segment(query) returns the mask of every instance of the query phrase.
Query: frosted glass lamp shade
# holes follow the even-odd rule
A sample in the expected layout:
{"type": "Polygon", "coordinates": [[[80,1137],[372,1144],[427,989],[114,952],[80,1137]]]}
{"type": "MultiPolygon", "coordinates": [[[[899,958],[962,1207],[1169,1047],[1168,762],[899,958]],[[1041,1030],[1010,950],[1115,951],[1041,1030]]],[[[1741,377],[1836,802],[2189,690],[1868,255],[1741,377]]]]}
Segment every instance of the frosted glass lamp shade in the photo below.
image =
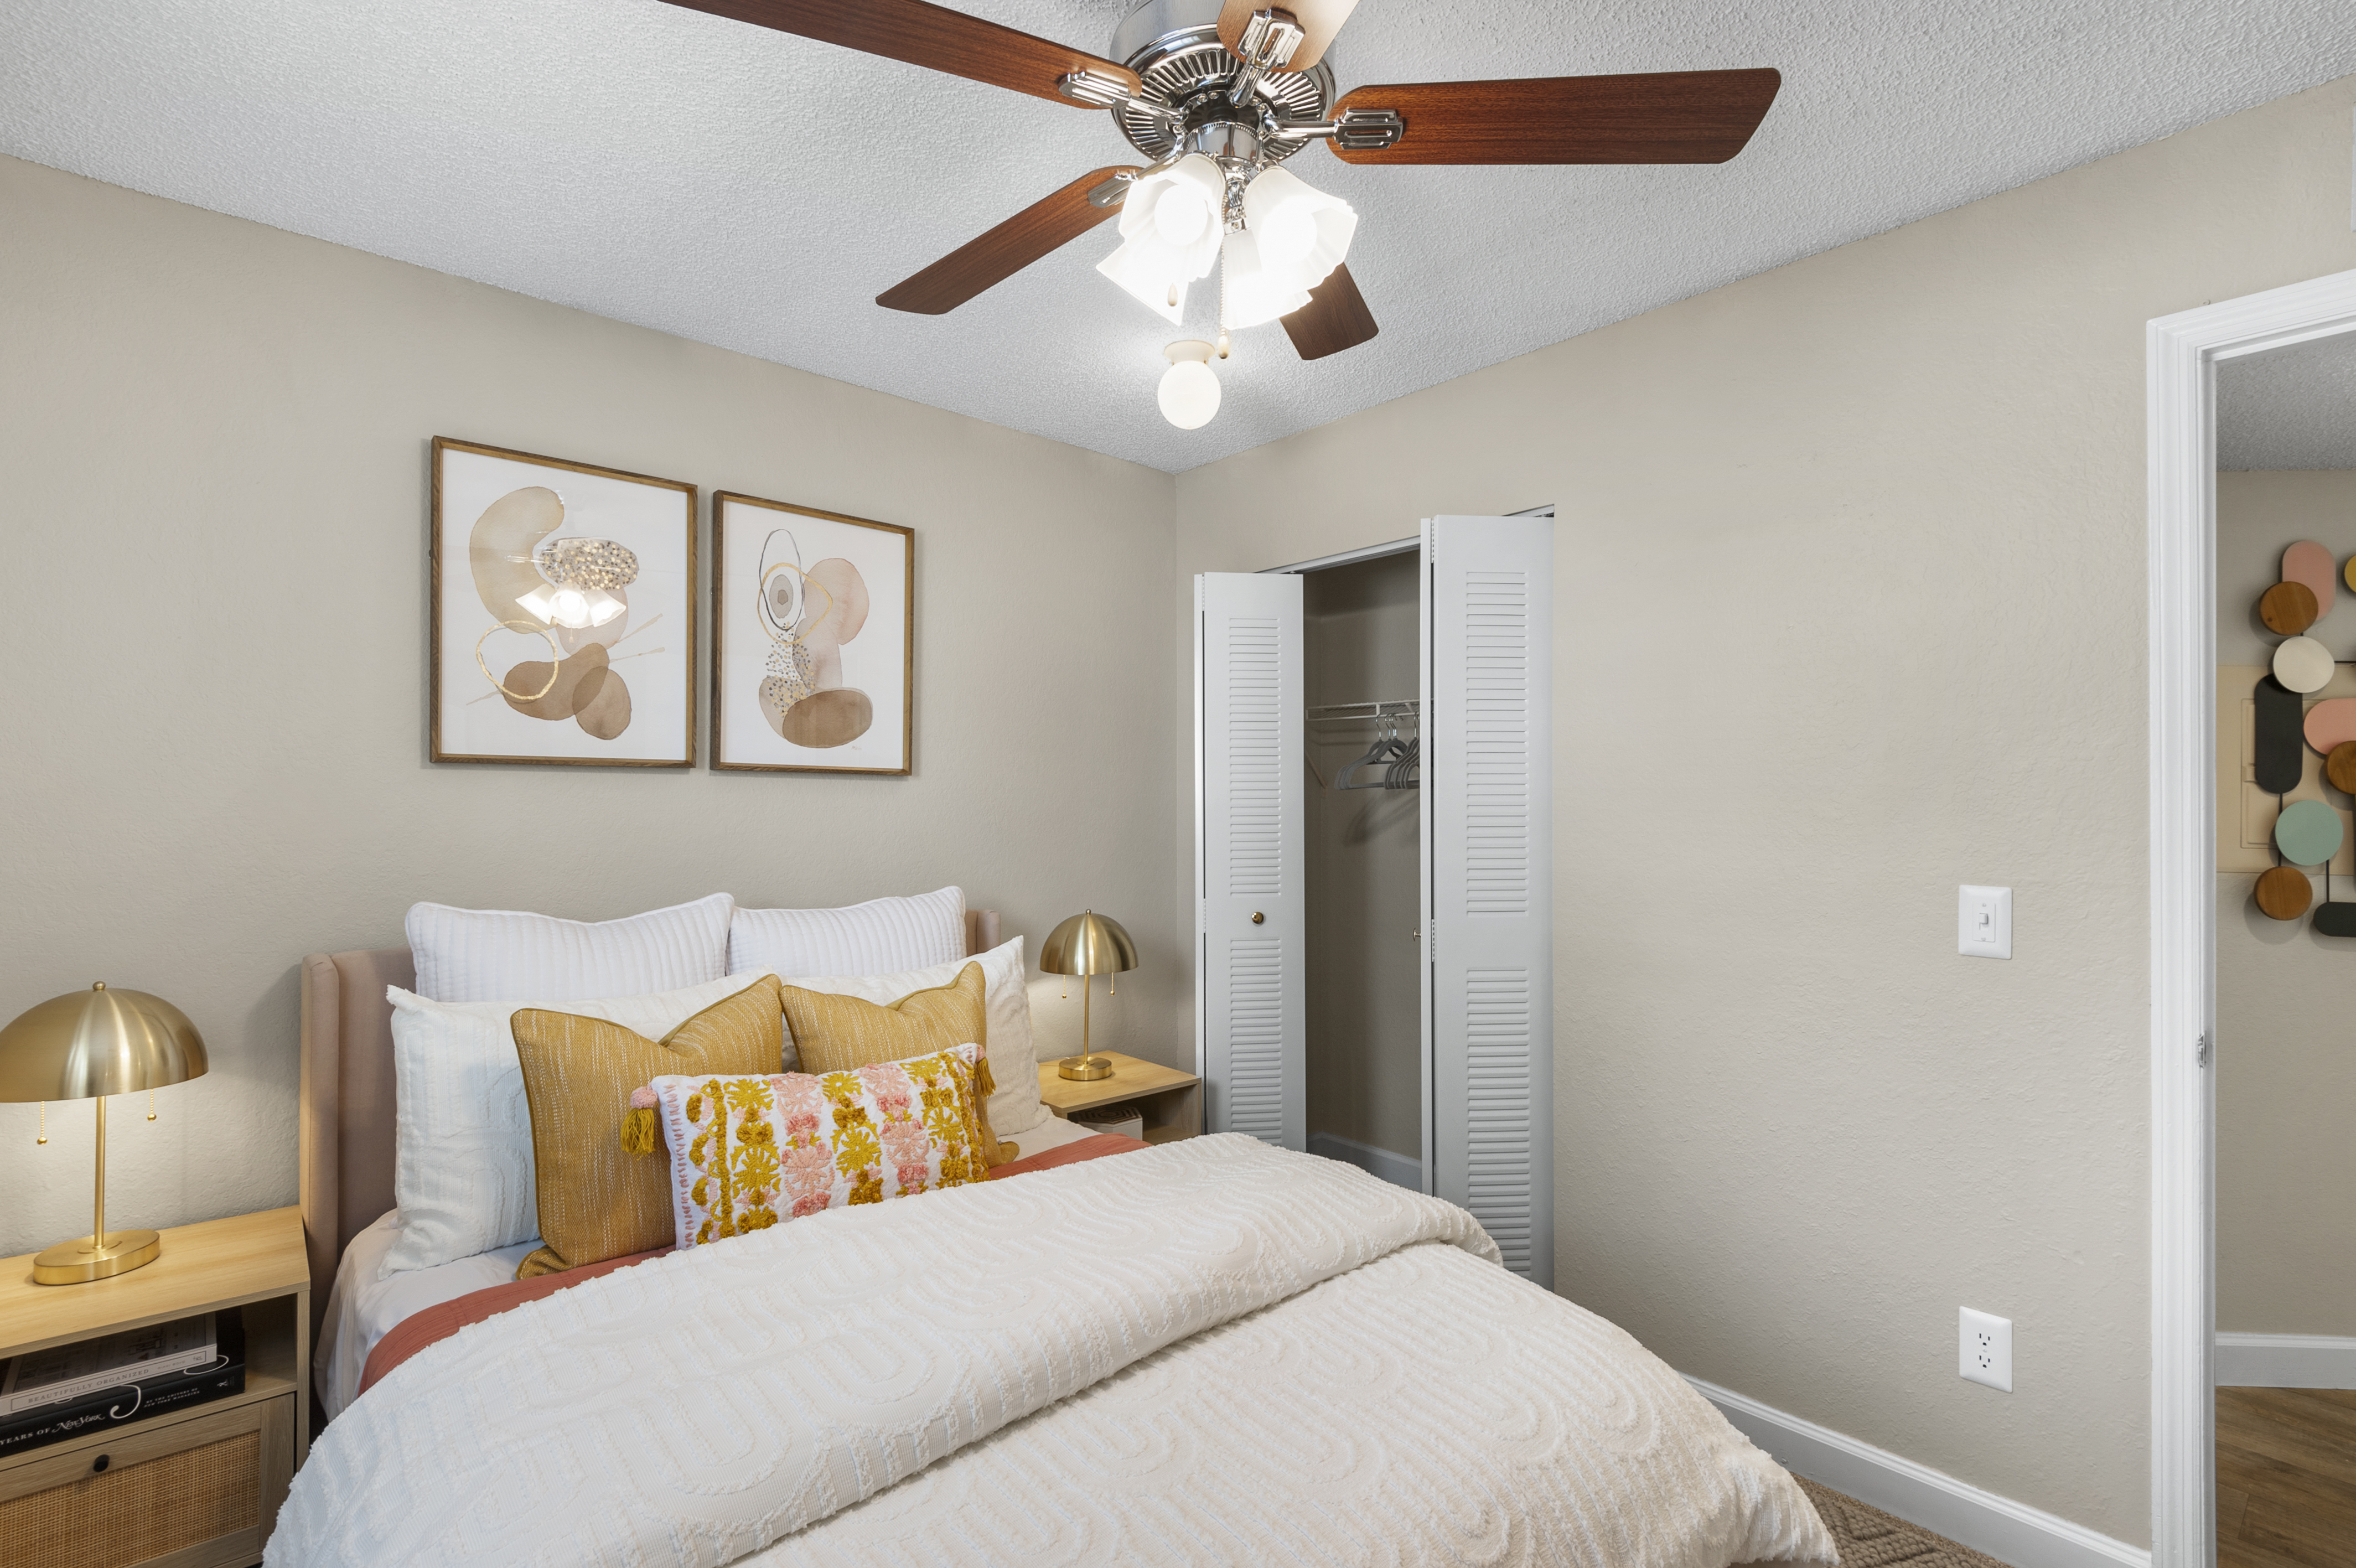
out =
{"type": "Polygon", "coordinates": [[[1306,291],[1323,280],[1345,257],[1358,220],[1353,209],[1339,199],[1317,190],[1282,167],[1273,167],[1258,176],[1244,194],[1246,227],[1258,242],[1258,261],[1274,284],[1306,291]]]}
{"type": "Polygon", "coordinates": [[[1098,264],[1098,271],[1174,326],[1183,325],[1187,284],[1170,280],[1140,249],[1125,242],[1098,264]]]}
{"type": "Polygon", "coordinates": [[[1299,309],[1310,303],[1307,287],[1263,265],[1261,249],[1257,237],[1248,231],[1231,231],[1226,236],[1221,328],[1232,331],[1263,324],[1299,309]]]}
{"type": "Polygon", "coordinates": [[[1207,363],[1215,351],[1212,344],[1191,340],[1169,344],[1162,352],[1173,362],[1162,376],[1157,392],[1158,404],[1166,420],[1180,429],[1192,430],[1207,424],[1217,412],[1221,397],[1220,383],[1207,363]]]}

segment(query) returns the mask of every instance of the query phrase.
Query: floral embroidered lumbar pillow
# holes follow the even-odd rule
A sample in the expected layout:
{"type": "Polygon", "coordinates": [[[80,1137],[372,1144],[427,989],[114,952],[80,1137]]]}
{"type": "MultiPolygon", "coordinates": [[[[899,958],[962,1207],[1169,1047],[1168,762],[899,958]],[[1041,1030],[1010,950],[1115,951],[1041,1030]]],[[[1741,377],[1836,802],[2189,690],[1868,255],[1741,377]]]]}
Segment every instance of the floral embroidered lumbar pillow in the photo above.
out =
{"type": "Polygon", "coordinates": [[[676,1245],[683,1248],[739,1235],[831,1208],[874,1202],[983,1180],[987,1168],[979,1154],[982,1134],[974,1079],[977,1047],[968,1043],[929,1056],[820,1074],[798,1073],[760,1076],[669,1075],[649,1083],[669,1156],[676,1245]]]}
{"type": "Polygon", "coordinates": [[[802,1072],[822,1075],[854,1069],[874,1063],[905,1060],[970,1042],[980,1048],[975,1067],[983,1137],[980,1146],[986,1164],[992,1166],[1013,1159],[1012,1145],[1001,1145],[990,1122],[987,1102],[996,1089],[989,1061],[986,981],[980,964],[968,962],[950,983],[906,994],[888,1004],[877,1004],[851,995],[815,992],[788,984],[781,986],[781,1003],[787,1033],[802,1072]]]}

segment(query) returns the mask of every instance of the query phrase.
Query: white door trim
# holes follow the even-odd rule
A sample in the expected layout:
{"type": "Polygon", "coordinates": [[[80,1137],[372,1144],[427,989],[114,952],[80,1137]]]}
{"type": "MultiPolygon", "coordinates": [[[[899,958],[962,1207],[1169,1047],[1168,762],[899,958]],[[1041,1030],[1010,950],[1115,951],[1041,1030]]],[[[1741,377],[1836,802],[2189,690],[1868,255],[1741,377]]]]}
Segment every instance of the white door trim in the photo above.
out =
{"type": "Polygon", "coordinates": [[[2147,556],[2149,700],[2152,1558],[2155,1568],[2209,1568],[2214,1562],[2213,1376],[2214,1105],[2208,1042],[2214,1038],[2215,364],[2222,360],[2356,328],[2356,272],[2347,272],[2153,320],[2147,324],[2147,556]]]}

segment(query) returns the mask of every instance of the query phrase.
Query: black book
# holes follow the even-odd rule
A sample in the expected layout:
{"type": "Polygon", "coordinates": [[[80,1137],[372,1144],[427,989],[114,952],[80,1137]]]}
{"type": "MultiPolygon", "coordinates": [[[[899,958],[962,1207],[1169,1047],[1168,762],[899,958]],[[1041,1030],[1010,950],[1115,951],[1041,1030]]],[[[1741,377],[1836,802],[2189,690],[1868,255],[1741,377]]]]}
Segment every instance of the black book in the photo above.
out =
{"type": "Polygon", "coordinates": [[[129,1382],[61,1402],[30,1409],[0,1420],[0,1456],[121,1426],[243,1391],[246,1380],[245,1350],[241,1311],[230,1309],[215,1314],[216,1358],[205,1366],[129,1382]]]}

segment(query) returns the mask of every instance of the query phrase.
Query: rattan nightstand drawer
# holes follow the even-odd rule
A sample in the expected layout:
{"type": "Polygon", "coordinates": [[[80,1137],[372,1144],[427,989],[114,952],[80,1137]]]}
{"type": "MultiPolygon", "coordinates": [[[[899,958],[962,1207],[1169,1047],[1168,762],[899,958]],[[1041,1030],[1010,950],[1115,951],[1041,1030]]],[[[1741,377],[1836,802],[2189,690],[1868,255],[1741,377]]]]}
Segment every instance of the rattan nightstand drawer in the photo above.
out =
{"type": "Polygon", "coordinates": [[[241,1568],[260,1559],[267,1531],[290,1483],[294,1455],[294,1394],[246,1400],[34,1450],[0,1465],[0,1568],[241,1568]]]}

